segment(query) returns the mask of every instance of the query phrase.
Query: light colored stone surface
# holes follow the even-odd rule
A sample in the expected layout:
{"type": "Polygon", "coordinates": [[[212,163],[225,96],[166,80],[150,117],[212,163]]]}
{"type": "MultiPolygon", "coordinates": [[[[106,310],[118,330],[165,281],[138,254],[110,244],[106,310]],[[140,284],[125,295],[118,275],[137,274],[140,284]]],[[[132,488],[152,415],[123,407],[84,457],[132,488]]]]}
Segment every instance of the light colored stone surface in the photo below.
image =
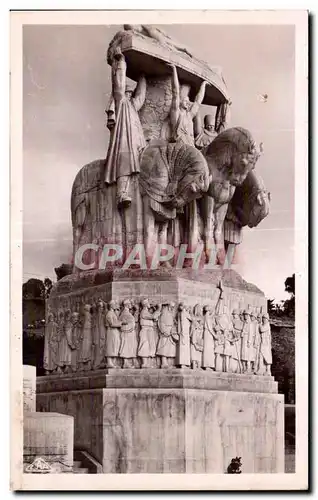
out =
{"type": "Polygon", "coordinates": [[[226,390],[240,392],[269,393],[277,394],[277,384],[272,376],[257,376],[245,374],[237,374],[199,370],[170,368],[172,369],[108,369],[85,373],[58,375],[53,375],[37,378],[37,389],[38,397],[42,394],[57,392],[106,388],[188,388],[210,390],[226,390]]]}
{"type": "Polygon", "coordinates": [[[152,39],[133,32],[126,32],[121,42],[121,47],[128,64],[128,76],[133,79],[137,80],[140,72],[153,76],[159,77],[167,74],[167,63],[175,64],[178,68],[181,80],[192,86],[194,92],[197,92],[203,79],[209,83],[203,103],[214,106],[228,99],[227,89],[221,73],[221,68],[217,67],[210,68],[207,63],[188,56],[161,44],[152,39]]]}
{"type": "Polygon", "coordinates": [[[39,378],[37,404],[38,410],[62,412],[74,416],[75,431],[74,436],[74,447],[87,451],[102,464],[104,473],[199,472],[225,472],[232,458],[242,456],[242,472],[284,472],[284,413],[283,396],[273,393],[278,388],[272,377],[221,374],[198,372],[195,377],[190,370],[111,370],[107,373],[94,372],[94,376],[51,376],[39,378]]]}
{"type": "Polygon", "coordinates": [[[242,456],[242,471],[246,473],[284,472],[284,445],[283,396],[275,394],[261,394],[240,392],[191,389],[133,389],[98,389],[91,391],[43,394],[39,395],[39,404],[43,407],[60,411],[67,411],[75,416],[75,447],[88,450],[90,454],[103,464],[103,473],[150,473],[168,472],[172,473],[193,472],[224,473],[232,458],[242,456]]]}
{"type": "Polygon", "coordinates": [[[23,365],[23,407],[24,411],[31,412],[35,412],[36,404],[36,367],[29,365],[23,365]]]}
{"type": "Polygon", "coordinates": [[[37,455],[52,461],[60,460],[67,465],[73,465],[73,457],[74,441],[73,437],[74,427],[74,418],[70,415],[51,412],[24,412],[23,430],[24,432],[23,457],[25,462],[32,462],[37,455]]]}

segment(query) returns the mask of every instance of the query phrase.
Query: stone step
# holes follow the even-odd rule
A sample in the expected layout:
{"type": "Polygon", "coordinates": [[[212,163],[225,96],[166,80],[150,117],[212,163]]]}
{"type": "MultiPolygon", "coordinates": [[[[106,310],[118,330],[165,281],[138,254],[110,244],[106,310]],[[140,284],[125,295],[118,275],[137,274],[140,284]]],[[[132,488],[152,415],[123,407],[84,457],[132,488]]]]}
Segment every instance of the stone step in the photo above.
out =
{"type": "Polygon", "coordinates": [[[88,468],[74,467],[72,473],[79,474],[88,474],[88,468]]]}

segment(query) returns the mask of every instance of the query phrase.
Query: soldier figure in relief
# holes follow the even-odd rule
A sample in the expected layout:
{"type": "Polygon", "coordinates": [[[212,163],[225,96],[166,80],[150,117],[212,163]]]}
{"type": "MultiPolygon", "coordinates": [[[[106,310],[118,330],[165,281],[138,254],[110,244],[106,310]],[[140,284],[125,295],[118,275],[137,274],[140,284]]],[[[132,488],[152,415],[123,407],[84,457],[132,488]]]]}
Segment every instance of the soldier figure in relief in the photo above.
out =
{"type": "Polygon", "coordinates": [[[253,360],[254,354],[254,349],[252,343],[253,326],[251,326],[250,314],[246,308],[243,312],[243,326],[241,336],[241,357],[243,372],[246,373],[251,373],[251,364],[253,360]]]}
{"type": "Polygon", "coordinates": [[[190,365],[190,327],[192,320],[192,316],[183,303],[180,303],[178,310],[178,335],[179,337],[177,349],[177,359],[176,363],[180,368],[189,367],[190,365]]]}
{"type": "Polygon", "coordinates": [[[243,322],[237,309],[232,310],[232,319],[233,345],[231,363],[231,371],[235,373],[242,373],[241,356],[241,335],[243,327],[243,322]]]}
{"type": "Polygon", "coordinates": [[[253,348],[254,346],[254,356],[253,371],[256,375],[259,360],[260,350],[260,333],[259,331],[260,325],[258,321],[257,316],[255,312],[252,312],[251,316],[251,320],[254,327],[253,348]]]}
{"type": "Polygon", "coordinates": [[[59,366],[62,371],[67,372],[71,371],[72,355],[72,351],[76,348],[73,344],[72,337],[72,327],[71,316],[71,312],[68,308],[65,313],[64,318],[64,328],[60,330],[61,332],[61,336],[59,346],[59,366]]]}
{"type": "Polygon", "coordinates": [[[204,308],[205,313],[204,318],[204,325],[203,348],[203,358],[202,367],[207,370],[215,370],[215,346],[218,339],[216,334],[214,330],[215,323],[213,309],[212,311],[212,306],[209,305],[204,308]]]}
{"type": "Polygon", "coordinates": [[[57,367],[58,351],[58,326],[55,320],[53,313],[48,313],[48,323],[46,327],[45,335],[44,348],[44,353],[43,364],[46,374],[50,374],[51,372],[55,371],[57,367]]]}
{"type": "Polygon", "coordinates": [[[71,361],[71,367],[73,372],[76,372],[78,363],[78,350],[80,345],[81,331],[80,316],[78,312],[74,311],[72,314],[71,318],[72,326],[72,342],[75,348],[72,350],[71,361]]]}
{"type": "Polygon", "coordinates": [[[151,310],[150,304],[148,299],[144,299],[141,303],[142,308],[141,309],[139,317],[140,324],[139,341],[137,354],[141,359],[141,367],[149,367],[149,358],[154,358],[156,355],[156,348],[158,340],[158,336],[156,324],[161,312],[161,305],[157,305],[155,310],[153,313],[151,310]]]}
{"type": "Polygon", "coordinates": [[[123,368],[134,368],[133,361],[137,356],[137,346],[136,327],[136,323],[134,315],[130,312],[131,304],[130,300],[126,299],[123,302],[123,309],[119,317],[119,320],[121,324],[121,343],[119,351],[119,357],[123,358],[123,368]]]}
{"type": "Polygon", "coordinates": [[[86,371],[91,370],[92,366],[92,350],[93,344],[92,331],[92,327],[91,304],[85,304],[83,310],[82,330],[81,335],[81,341],[78,362],[80,370],[86,371]]]}
{"type": "Polygon", "coordinates": [[[198,304],[194,307],[194,312],[192,318],[191,333],[190,337],[191,343],[191,365],[192,369],[198,369],[202,367],[203,347],[203,331],[204,327],[203,320],[203,308],[198,304]]]}
{"type": "Polygon", "coordinates": [[[119,356],[119,352],[121,340],[121,334],[120,330],[121,326],[121,323],[118,318],[117,305],[113,299],[108,304],[108,310],[105,317],[106,336],[105,351],[105,355],[107,364],[107,368],[117,368],[116,363],[115,363],[119,356]]]}
{"type": "Polygon", "coordinates": [[[97,304],[96,311],[96,322],[94,332],[94,369],[105,368],[105,345],[106,339],[105,316],[105,306],[104,302],[100,299],[97,304]]]}
{"type": "Polygon", "coordinates": [[[175,314],[174,310],[176,305],[172,302],[168,304],[163,306],[158,321],[159,339],[156,352],[156,355],[161,358],[160,368],[169,368],[170,366],[168,359],[176,359],[176,343],[178,339],[178,335],[176,329],[175,314]]]}
{"type": "Polygon", "coordinates": [[[260,347],[257,374],[264,375],[271,375],[272,354],[271,347],[271,333],[269,320],[269,316],[266,312],[262,317],[262,323],[259,328],[260,338],[260,347]]]}

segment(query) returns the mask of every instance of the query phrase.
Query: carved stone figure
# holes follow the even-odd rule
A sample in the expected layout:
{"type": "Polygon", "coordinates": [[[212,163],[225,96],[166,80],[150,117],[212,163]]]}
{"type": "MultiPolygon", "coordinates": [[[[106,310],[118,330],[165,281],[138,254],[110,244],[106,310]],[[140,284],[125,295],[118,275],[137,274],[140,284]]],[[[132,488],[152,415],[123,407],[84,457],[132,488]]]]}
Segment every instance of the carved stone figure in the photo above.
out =
{"type": "Polygon", "coordinates": [[[130,184],[130,176],[140,171],[139,159],[141,151],[146,145],[138,113],[144,102],[146,93],[146,81],[143,75],[141,76],[135,91],[126,86],[126,64],[125,59],[119,47],[117,47],[113,60],[112,69],[112,91],[114,100],[115,114],[115,124],[111,134],[109,146],[105,165],[104,180],[107,184],[117,183],[117,202],[119,206],[125,206],[130,205],[131,201],[130,184]]]}
{"type": "Polygon", "coordinates": [[[200,150],[204,150],[213,140],[217,136],[217,132],[215,130],[215,119],[213,115],[205,115],[204,120],[204,127],[202,127],[201,122],[201,118],[198,112],[194,120],[195,126],[197,132],[195,135],[195,146],[200,150]]]}
{"type": "Polygon", "coordinates": [[[64,315],[64,329],[61,325],[61,331],[60,329],[61,334],[59,346],[59,352],[58,356],[59,362],[59,366],[61,370],[67,372],[71,371],[72,357],[72,350],[76,349],[73,344],[72,333],[72,329],[71,312],[68,308],[64,315]]]}
{"type": "Polygon", "coordinates": [[[249,311],[245,309],[243,312],[243,327],[241,335],[242,342],[241,343],[241,358],[243,373],[251,373],[251,364],[254,359],[254,349],[252,343],[252,338],[253,334],[254,326],[251,326],[251,322],[250,315],[249,311]]]}
{"type": "Polygon", "coordinates": [[[218,301],[216,305],[214,320],[214,331],[217,337],[215,344],[215,367],[216,371],[228,371],[229,367],[229,358],[231,354],[230,335],[231,325],[226,307],[224,305],[224,291],[222,282],[220,281],[218,288],[220,289],[220,293],[218,301]]]}
{"type": "Polygon", "coordinates": [[[181,368],[190,366],[190,328],[192,320],[192,316],[183,303],[180,303],[178,309],[178,330],[177,328],[179,338],[177,348],[177,353],[176,364],[181,368]]]}
{"type": "Polygon", "coordinates": [[[134,317],[130,310],[131,304],[130,300],[126,299],[123,302],[123,309],[119,317],[119,320],[121,324],[121,343],[119,351],[119,355],[123,360],[123,368],[133,368],[132,360],[136,358],[137,354],[136,322],[134,317]]]}
{"type": "Polygon", "coordinates": [[[271,375],[272,356],[271,345],[271,332],[269,320],[269,316],[266,312],[262,316],[262,323],[259,328],[260,338],[260,348],[259,353],[257,374],[264,375],[271,375]]]}
{"type": "Polygon", "coordinates": [[[190,338],[191,340],[191,367],[194,369],[198,369],[202,367],[203,340],[203,310],[201,305],[197,304],[194,308],[194,312],[192,317],[191,334],[190,338]]]}
{"type": "Polygon", "coordinates": [[[72,350],[71,361],[71,367],[73,372],[76,372],[78,363],[78,356],[81,339],[81,329],[80,316],[78,312],[74,311],[71,316],[72,328],[72,343],[75,348],[72,350]]]}
{"type": "Polygon", "coordinates": [[[65,322],[64,315],[64,311],[60,310],[57,315],[58,322],[57,323],[57,337],[58,341],[57,356],[57,372],[60,373],[62,372],[62,366],[60,360],[60,352],[61,352],[60,348],[60,344],[64,335],[64,320],[65,322]]]}
{"type": "Polygon", "coordinates": [[[237,245],[241,243],[242,239],[242,229],[244,226],[255,227],[268,215],[270,204],[270,195],[266,189],[263,180],[256,171],[250,171],[244,182],[236,188],[234,195],[229,204],[224,223],[224,239],[226,247],[229,243],[237,245]]]}
{"type": "MultiPolygon", "coordinates": [[[[234,340],[231,321],[228,314],[227,310],[224,308],[222,319],[223,337],[224,335],[224,349],[223,354],[224,360],[224,364],[223,368],[225,372],[231,372],[231,359],[233,354],[234,340]]],[[[219,319],[219,326],[221,323],[219,319]]]]}
{"type": "Polygon", "coordinates": [[[254,169],[260,153],[249,131],[240,127],[236,127],[225,130],[218,135],[205,150],[205,155],[212,178],[209,189],[202,202],[202,208],[204,228],[204,240],[207,257],[211,249],[215,244],[219,250],[219,260],[222,260],[222,249],[224,246],[223,225],[228,208],[229,203],[233,197],[236,187],[242,184],[251,170],[254,169]]]}
{"type": "Polygon", "coordinates": [[[201,196],[209,187],[209,176],[207,164],[202,154],[195,148],[181,142],[148,146],[143,153],[141,162],[140,183],[143,200],[144,240],[147,255],[153,255],[153,248],[158,243],[163,244],[168,243],[179,247],[180,233],[172,232],[168,238],[168,224],[176,221],[177,213],[182,210],[185,205],[201,196]]]}
{"type": "Polygon", "coordinates": [[[141,368],[149,367],[149,358],[154,358],[156,355],[156,348],[158,340],[158,336],[156,324],[161,312],[161,307],[158,303],[154,312],[151,309],[150,304],[148,299],[144,299],[141,303],[141,310],[139,316],[140,329],[139,336],[139,342],[138,347],[137,354],[141,359],[141,368]]]}
{"type": "Polygon", "coordinates": [[[197,115],[200,106],[204,98],[206,82],[202,82],[200,89],[195,99],[194,103],[191,103],[187,94],[190,88],[185,86],[180,87],[176,66],[171,65],[172,71],[172,99],[170,113],[170,135],[169,140],[174,142],[179,140],[194,147],[194,139],[193,118],[197,115]]]}
{"type": "Polygon", "coordinates": [[[207,370],[215,370],[215,344],[218,338],[214,330],[215,322],[213,308],[209,305],[204,308],[205,312],[204,317],[204,325],[203,348],[203,356],[202,367],[207,370]]]}
{"type": "Polygon", "coordinates": [[[55,320],[53,313],[48,313],[48,321],[46,326],[44,344],[44,348],[43,365],[47,375],[48,374],[56,370],[57,366],[58,356],[58,326],[55,320]]]}
{"type": "Polygon", "coordinates": [[[78,360],[80,369],[86,371],[90,370],[92,367],[92,350],[93,344],[92,325],[91,304],[85,304],[83,308],[82,333],[81,331],[81,341],[78,360]]]}
{"type": "Polygon", "coordinates": [[[250,328],[251,326],[251,341],[253,349],[252,360],[252,369],[254,373],[257,371],[257,367],[259,356],[260,341],[259,328],[259,323],[258,323],[256,314],[253,310],[250,315],[251,323],[250,328]]]}
{"type": "Polygon", "coordinates": [[[178,336],[176,328],[175,315],[175,304],[172,302],[166,305],[163,305],[158,321],[159,339],[156,352],[156,355],[160,357],[161,361],[160,364],[161,368],[167,368],[171,366],[168,362],[168,358],[176,359],[176,343],[178,339],[178,336]]]}
{"type": "Polygon", "coordinates": [[[231,371],[235,373],[242,373],[241,354],[241,335],[243,328],[243,322],[237,309],[232,310],[232,319],[233,345],[231,363],[231,371]]]}
{"type": "Polygon", "coordinates": [[[105,351],[105,355],[107,362],[107,368],[117,368],[116,362],[117,358],[118,360],[121,341],[121,323],[118,318],[119,306],[115,301],[111,300],[108,304],[108,310],[105,317],[106,336],[105,351]]]}
{"type": "Polygon", "coordinates": [[[94,366],[93,364],[94,369],[105,368],[105,348],[106,338],[105,315],[105,305],[103,301],[99,300],[97,305],[96,316],[96,323],[94,331],[94,366]]]}

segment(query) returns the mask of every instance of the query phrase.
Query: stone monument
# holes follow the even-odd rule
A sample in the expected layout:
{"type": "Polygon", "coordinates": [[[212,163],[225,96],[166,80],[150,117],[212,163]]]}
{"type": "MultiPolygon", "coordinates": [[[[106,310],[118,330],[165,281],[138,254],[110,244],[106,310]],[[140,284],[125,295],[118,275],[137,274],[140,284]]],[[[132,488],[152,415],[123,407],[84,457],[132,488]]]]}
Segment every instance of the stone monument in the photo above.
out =
{"type": "Polygon", "coordinates": [[[264,294],[254,285],[246,282],[228,263],[229,247],[241,243],[243,226],[255,227],[269,212],[269,194],[255,168],[263,146],[257,146],[250,132],[242,127],[228,127],[230,99],[221,71],[196,58],[190,49],[175,41],[155,26],[126,26],[115,35],[108,48],[107,61],[111,68],[112,97],[107,110],[107,125],[110,133],[108,150],[104,158],[84,166],[76,176],[71,195],[74,271],[60,279],[53,287],[46,309],[45,367],[47,375],[37,379],[37,406],[39,410],[64,413],[74,417],[74,446],[89,453],[101,464],[103,473],[174,472],[226,473],[234,459],[240,457],[242,472],[280,472],[284,471],[283,396],[277,395],[277,384],[271,375],[271,338],[264,294]],[[200,116],[202,103],[212,107],[202,126],[200,116]],[[134,89],[127,84],[127,77],[138,83],[134,89]]]}

